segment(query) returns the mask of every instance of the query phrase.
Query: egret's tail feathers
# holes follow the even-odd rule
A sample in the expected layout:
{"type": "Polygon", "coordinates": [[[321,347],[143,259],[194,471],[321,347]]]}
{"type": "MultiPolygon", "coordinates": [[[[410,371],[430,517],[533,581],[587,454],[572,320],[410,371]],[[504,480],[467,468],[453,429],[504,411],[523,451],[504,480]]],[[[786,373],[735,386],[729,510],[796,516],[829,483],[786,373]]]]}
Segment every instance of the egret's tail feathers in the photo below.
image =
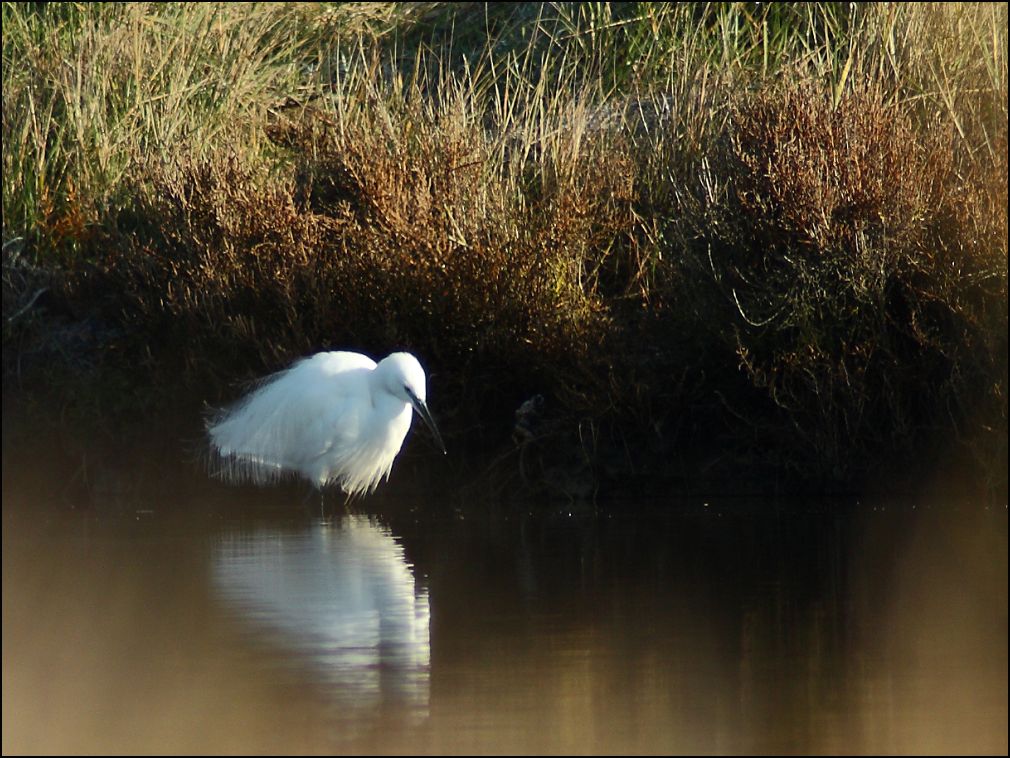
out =
{"type": "Polygon", "coordinates": [[[262,381],[252,393],[230,408],[210,416],[207,421],[207,431],[211,446],[209,463],[212,473],[223,480],[234,483],[250,483],[258,485],[274,483],[292,472],[289,462],[278,459],[276,453],[282,443],[285,430],[284,416],[287,403],[283,393],[278,392],[278,381],[289,372],[280,372],[262,381]]]}
{"type": "Polygon", "coordinates": [[[294,473],[271,461],[222,452],[215,449],[211,451],[209,466],[212,475],[226,482],[234,484],[248,483],[260,486],[275,483],[294,473]]]}

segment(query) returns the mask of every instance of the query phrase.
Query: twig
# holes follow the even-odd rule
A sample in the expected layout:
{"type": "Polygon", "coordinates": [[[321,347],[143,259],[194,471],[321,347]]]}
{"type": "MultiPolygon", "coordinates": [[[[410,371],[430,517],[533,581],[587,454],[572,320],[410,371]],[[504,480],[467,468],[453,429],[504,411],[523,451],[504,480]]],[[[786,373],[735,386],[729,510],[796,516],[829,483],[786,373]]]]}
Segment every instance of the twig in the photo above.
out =
{"type": "Polygon", "coordinates": [[[36,291],[27,304],[25,305],[15,313],[7,318],[8,324],[10,324],[26,312],[34,304],[37,299],[49,289],[48,287],[43,287],[36,291]]]}

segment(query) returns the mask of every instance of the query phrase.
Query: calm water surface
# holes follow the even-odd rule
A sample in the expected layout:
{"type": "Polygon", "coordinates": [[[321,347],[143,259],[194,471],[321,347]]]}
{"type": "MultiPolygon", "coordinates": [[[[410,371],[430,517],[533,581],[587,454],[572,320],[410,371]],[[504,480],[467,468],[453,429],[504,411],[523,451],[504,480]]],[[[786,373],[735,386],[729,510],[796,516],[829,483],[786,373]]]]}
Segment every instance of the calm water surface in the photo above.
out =
{"type": "Polygon", "coordinates": [[[615,503],[588,514],[551,506],[533,513],[379,496],[360,509],[321,519],[297,489],[253,490],[170,476],[145,482],[91,474],[86,504],[72,489],[5,459],[3,494],[3,752],[490,753],[788,753],[1007,752],[1007,507],[935,498],[929,503],[679,502],[615,503]]]}

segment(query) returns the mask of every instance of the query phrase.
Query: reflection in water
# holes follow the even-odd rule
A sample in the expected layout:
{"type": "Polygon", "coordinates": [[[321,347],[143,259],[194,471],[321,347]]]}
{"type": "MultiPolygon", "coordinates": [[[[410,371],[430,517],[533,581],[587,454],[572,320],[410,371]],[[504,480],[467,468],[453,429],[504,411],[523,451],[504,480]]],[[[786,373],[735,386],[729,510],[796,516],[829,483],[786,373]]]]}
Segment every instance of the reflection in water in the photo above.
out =
{"type": "Polygon", "coordinates": [[[835,504],[797,503],[789,513],[772,500],[734,508],[696,503],[621,504],[584,518],[556,512],[491,514],[477,501],[456,518],[428,502],[377,521],[356,515],[328,525],[310,521],[281,495],[190,486],[101,491],[113,507],[72,510],[17,474],[44,468],[5,465],[3,501],[3,753],[327,754],[647,753],[1007,753],[1007,511],[971,501],[848,509],[835,504]]]}
{"type": "Polygon", "coordinates": [[[295,666],[305,667],[307,678],[319,684],[341,708],[365,709],[391,705],[414,707],[420,717],[427,707],[429,692],[429,610],[427,590],[417,586],[402,549],[386,528],[363,516],[347,516],[336,524],[321,524],[298,532],[264,528],[250,533],[226,532],[213,552],[213,586],[230,609],[262,640],[281,648],[295,666]]]}

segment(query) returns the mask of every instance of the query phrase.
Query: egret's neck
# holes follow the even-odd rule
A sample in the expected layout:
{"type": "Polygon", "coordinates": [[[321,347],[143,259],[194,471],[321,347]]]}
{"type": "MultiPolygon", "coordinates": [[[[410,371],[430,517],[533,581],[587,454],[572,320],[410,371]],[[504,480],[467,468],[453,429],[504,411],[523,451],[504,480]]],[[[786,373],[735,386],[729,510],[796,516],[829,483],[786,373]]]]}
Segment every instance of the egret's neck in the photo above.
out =
{"type": "Polygon", "coordinates": [[[411,409],[410,404],[393,393],[389,376],[383,365],[379,364],[377,368],[370,373],[368,380],[372,406],[384,416],[391,418],[411,409]]]}
{"type": "Polygon", "coordinates": [[[395,454],[399,449],[411,425],[413,410],[410,404],[391,393],[383,376],[375,376],[379,371],[373,371],[369,378],[372,407],[374,411],[370,418],[370,438],[378,448],[392,450],[395,454]]]}
{"type": "Polygon", "coordinates": [[[377,367],[368,374],[368,384],[371,400],[373,407],[379,407],[380,403],[395,399],[390,392],[387,374],[381,362],[377,367]]]}

